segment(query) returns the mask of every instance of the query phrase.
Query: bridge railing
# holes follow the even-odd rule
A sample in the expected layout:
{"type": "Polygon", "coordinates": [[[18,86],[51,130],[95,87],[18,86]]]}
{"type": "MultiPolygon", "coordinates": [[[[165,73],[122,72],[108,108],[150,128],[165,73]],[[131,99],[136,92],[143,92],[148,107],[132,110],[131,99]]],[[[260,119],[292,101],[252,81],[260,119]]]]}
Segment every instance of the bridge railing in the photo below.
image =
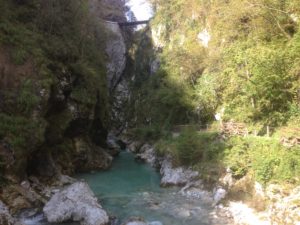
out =
{"type": "Polygon", "coordinates": [[[113,24],[117,24],[122,27],[131,26],[136,26],[146,24],[150,23],[149,22],[149,20],[136,21],[130,22],[120,22],[116,21],[102,20],[103,22],[113,24]]]}
{"type": "MultiPolygon", "coordinates": [[[[176,133],[180,133],[185,129],[192,128],[200,132],[203,131],[207,131],[214,130],[222,133],[225,137],[240,136],[246,137],[252,135],[250,136],[266,137],[270,137],[270,131],[276,129],[269,126],[265,127],[264,131],[259,133],[258,131],[254,129],[250,130],[245,123],[229,122],[224,122],[216,126],[211,124],[191,125],[176,125],[172,127],[172,132],[176,133]]],[[[300,128],[286,128],[280,128],[280,133],[278,136],[280,143],[287,147],[292,147],[300,144],[300,128]]]]}

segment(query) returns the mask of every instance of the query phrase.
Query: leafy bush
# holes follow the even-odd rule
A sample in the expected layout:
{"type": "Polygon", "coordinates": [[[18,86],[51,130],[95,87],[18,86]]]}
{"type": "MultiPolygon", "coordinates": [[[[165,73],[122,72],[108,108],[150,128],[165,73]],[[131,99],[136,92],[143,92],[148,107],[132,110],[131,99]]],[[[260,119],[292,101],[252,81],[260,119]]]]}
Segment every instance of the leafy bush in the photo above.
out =
{"type": "Polygon", "coordinates": [[[22,148],[26,148],[30,146],[32,147],[36,144],[41,144],[44,140],[44,130],[46,125],[45,121],[41,120],[32,121],[25,117],[15,116],[11,116],[1,113],[0,114],[0,140],[4,137],[9,140],[9,144],[10,143],[14,149],[22,150],[22,148]]]}
{"type": "Polygon", "coordinates": [[[153,125],[149,125],[151,126],[145,126],[133,129],[132,132],[133,136],[140,140],[147,141],[153,141],[157,140],[162,137],[162,135],[166,132],[162,130],[161,127],[153,125]]]}
{"type": "Polygon", "coordinates": [[[231,169],[235,178],[240,178],[246,175],[250,168],[250,158],[248,150],[249,150],[249,145],[241,139],[239,138],[232,138],[228,141],[227,146],[225,152],[225,156],[224,160],[226,165],[231,169]]]}
{"type": "Polygon", "coordinates": [[[247,138],[237,137],[229,140],[227,148],[226,148],[224,161],[232,170],[234,175],[238,178],[244,176],[247,172],[252,171],[254,172],[256,180],[266,184],[270,182],[289,182],[295,184],[299,182],[300,172],[300,152],[299,154],[300,147],[296,147],[289,149],[280,144],[277,139],[270,139],[259,137],[251,137],[247,138]]]}
{"type": "Polygon", "coordinates": [[[184,165],[191,166],[205,162],[210,161],[216,161],[221,153],[224,146],[222,142],[218,138],[218,133],[212,132],[198,132],[195,128],[191,127],[183,130],[177,138],[169,137],[166,139],[161,139],[156,145],[157,150],[160,155],[167,154],[171,154],[176,165],[184,165]]]}
{"type": "MultiPolygon", "coordinates": [[[[264,184],[271,182],[286,182],[297,185],[300,181],[300,147],[294,147],[289,149],[281,145],[278,140],[273,138],[253,137],[233,137],[223,142],[219,137],[218,133],[210,132],[198,132],[194,129],[187,129],[182,131],[179,137],[173,138],[161,139],[156,145],[156,149],[159,155],[163,155],[170,154],[174,160],[174,164],[179,166],[181,165],[192,166],[200,171],[203,178],[214,176],[220,176],[226,168],[230,168],[235,178],[240,179],[249,173],[254,174],[256,180],[264,184]]],[[[215,181],[219,178],[215,177],[215,181]]]]}
{"type": "Polygon", "coordinates": [[[186,129],[181,133],[179,137],[175,139],[175,147],[174,156],[176,164],[183,165],[189,165],[196,164],[194,163],[203,159],[204,151],[203,151],[205,147],[202,143],[196,131],[192,129],[186,129]]]}

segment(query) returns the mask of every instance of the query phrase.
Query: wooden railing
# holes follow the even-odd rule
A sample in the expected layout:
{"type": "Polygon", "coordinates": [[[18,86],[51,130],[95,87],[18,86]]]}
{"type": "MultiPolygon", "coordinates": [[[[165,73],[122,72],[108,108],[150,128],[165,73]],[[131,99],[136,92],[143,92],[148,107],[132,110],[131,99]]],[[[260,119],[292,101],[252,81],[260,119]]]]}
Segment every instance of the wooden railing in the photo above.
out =
{"type": "Polygon", "coordinates": [[[117,24],[121,27],[136,26],[146,24],[150,23],[149,22],[149,20],[136,21],[130,22],[120,22],[114,21],[104,20],[104,19],[102,20],[106,23],[113,24],[117,24]]]}
{"type": "Polygon", "coordinates": [[[296,145],[300,145],[300,128],[283,128],[279,131],[281,132],[281,136],[280,141],[284,146],[291,147],[296,145]]]}
{"type": "MultiPolygon", "coordinates": [[[[268,126],[265,128],[265,132],[261,133],[259,133],[255,130],[249,131],[246,124],[245,123],[229,122],[224,122],[220,124],[219,129],[222,134],[227,137],[238,136],[244,136],[244,137],[249,135],[260,136],[269,137],[270,135],[270,130],[275,129],[273,128],[268,126]]],[[[284,128],[280,129],[280,143],[287,147],[292,147],[298,145],[300,145],[300,128],[284,128]]],[[[192,127],[198,131],[206,131],[210,130],[211,126],[210,124],[202,125],[177,125],[172,128],[173,133],[179,133],[183,131],[183,130],[187,128],[192,127]]]]}
{"type": "Polygon", "coordinates": [[[226,123],[222,123],[221,126],[221,131],[227,136],[246,136],[250,133],[249,132],[245,124],[244,123],[240,123],[228,122],[226,123]]]}

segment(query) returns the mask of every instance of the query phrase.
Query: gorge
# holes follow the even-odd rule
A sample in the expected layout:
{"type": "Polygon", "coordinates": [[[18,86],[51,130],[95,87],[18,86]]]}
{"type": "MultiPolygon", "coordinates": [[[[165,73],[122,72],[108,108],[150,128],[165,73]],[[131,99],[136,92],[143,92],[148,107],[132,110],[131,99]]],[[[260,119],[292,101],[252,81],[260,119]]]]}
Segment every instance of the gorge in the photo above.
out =
{"type": "Polygon", "coordinates": [[[153,8],[153,16],[145,26],[137,29],[127,22],[138,23],[140,14],[131,11],[132,4],[122,0],[0,0],[0,225],[35,225],[62,224],[103,225],[107,224],[142,225],[258,224],[298,225],[300,220],[300,126],[300,61],[299,0],[272,1],[258,0],[203,1],[193,0],[154,0],[149,2],[153,8]]]}

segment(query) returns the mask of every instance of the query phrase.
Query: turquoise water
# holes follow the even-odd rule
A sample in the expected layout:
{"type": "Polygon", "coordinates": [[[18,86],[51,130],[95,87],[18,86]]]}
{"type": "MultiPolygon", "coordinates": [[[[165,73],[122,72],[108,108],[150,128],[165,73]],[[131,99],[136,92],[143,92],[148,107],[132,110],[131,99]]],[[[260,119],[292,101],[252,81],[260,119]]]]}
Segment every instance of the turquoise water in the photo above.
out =
{"type": "Polygon", "coordinates": [[[134,156],[127,152],[122,152],[114,161],[111,169],[105,172],[87,173],[78,175],[77,178],[86,180],[90,187],[101,201],[102,206],[110,213],[121,219],[126,219],[129,215],[146,217],[150,220],[155,220],[156,215],[151,215],[154,213],[144,204],[152,204],[144,200],[153,193],[157,195],[163,194],[165,191],[159,187],[160,179],[160,175],[152,168],[149,165],[138,163],[134,160],[134,156]]]}
{"type": "MultiPolygon", "coordinates": [[[[142,217],[149,222],[159,221],[165,225],[213,225],[230,224],[226,218],[220,218],[213,214],[213,209],[210,205],[200,201],[199,199],[190,199],[178,193],[179,188],[160,188],[160,174],[148,165],[136,162],[133,155],[127,152],[122,152],[114,161],[111,169],[104,172],[96,172],[80,174],[75,177],[78,179],[82,179],[86,181],[99,199],[103,207],[110,215],[115,216],[119,219],[119,223],[126,221],[129,217],[142,217]]],[[[48,225],[44,219],[37,218],[33,221],[29,219],[27,225],[48,225]]]]}
{"type": "Polygon", "coordinates": [[[100,172],[81,174],[77,176],[77,178],[86,180],[89,185],[99,199],[104,209],[106,209],[110,215],[114,215],[122,221],[124,221],[132,216],[143,217],[147,222],[159,221],[166,225],[193,225],[230,224],[224,219],[220,218],[216,219],[211,213],[213,209],[211,206],[202,202],[198,199],[189,199],[178,193],[179,188],[160,188],[160,175],[155,169],[146,164],[139,163],[134,160],[134,156],[130,153],[126,152],[122,152],[114,161],[111,169],[105,172],[100,172]]]}

